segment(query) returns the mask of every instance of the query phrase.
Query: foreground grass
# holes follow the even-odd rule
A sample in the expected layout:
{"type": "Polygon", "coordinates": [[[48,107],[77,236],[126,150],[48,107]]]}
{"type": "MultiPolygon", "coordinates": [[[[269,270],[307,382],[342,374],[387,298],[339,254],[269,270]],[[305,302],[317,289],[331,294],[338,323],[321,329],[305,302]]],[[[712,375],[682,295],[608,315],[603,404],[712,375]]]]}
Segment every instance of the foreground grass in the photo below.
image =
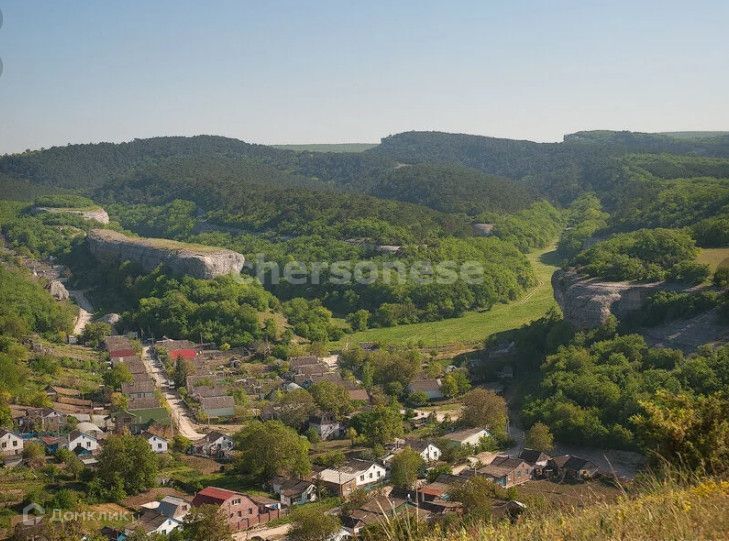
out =
{"type": "Polygon", "coordinates": [[[435,347],[457,344],[474,345],[482,342],[487,336],[519,327],[543,316],[551,307],[555,306],[551,284],[551,276],[557,268],[556,259],[553,246],[549,248],[531,253],[528,257],[533,266],[538,284],[522,298],[507,304],[500,304],[485,312],[469,312],[460,318],[383,328],[372,329],[345,336],[333,347],[343,347],[350,344],[369,342],[400,344],[412,343],[435,347]]]}
{"type": "Polygon", "coordinates": [[[542,517],[524,517],[515,525],[501,524],[484,527],[474,532],[464,532],[448,539],[451,541],[481,540],[498,541],[523,541],[527,540],[554,541],[573,541],[618,540],[622,541],[675,540],[710,540],[729,539],[729,515],[726,511],[729,505],[729,481],[706,480],[697,485],[689,488],[666,485],[645,495],[634,498],[626,497],[614,504],[604,503],[571,512],[563,512],[542,517]]]}

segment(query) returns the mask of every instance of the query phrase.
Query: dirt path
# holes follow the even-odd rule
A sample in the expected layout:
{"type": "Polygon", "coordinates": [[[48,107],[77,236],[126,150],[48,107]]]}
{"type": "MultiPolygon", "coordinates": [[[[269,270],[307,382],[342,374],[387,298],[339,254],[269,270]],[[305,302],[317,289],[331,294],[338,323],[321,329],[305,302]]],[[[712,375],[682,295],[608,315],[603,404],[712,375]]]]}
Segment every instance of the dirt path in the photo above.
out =
{"type": "Polygon", "coordinates": [[[80,335],[83,331],[86,325],[92,320],[94,309],[92,305],[86,296],[84,290],[69,290],[69,296],[75,301],[79,308],[79,312],[73,331],[73,335],[80,335]]]}
{"type": "Polygon", "coordinates": [[[284,538],[289,532],[291,528],[291,524],[284,524],[278,527],[254,529],[233,534],[233,539],[236,541],[245,541],[251,539],[262,539],[267,541],[272,540],[276,540],[284,538]]]}
{"type": "Polygon", "coordinates": [[[152,355],[152,350],[151,346],[144,346],[142,353],[142,360],[148,373],[160,389],[171,410],[173,420],[179,431],[185,437],[192,440],[199,440],[205,435],[197,431],[198,426],[191,419],[185,405],[176,393],[172,390],[161,363],[156,357],[152,355]]]}

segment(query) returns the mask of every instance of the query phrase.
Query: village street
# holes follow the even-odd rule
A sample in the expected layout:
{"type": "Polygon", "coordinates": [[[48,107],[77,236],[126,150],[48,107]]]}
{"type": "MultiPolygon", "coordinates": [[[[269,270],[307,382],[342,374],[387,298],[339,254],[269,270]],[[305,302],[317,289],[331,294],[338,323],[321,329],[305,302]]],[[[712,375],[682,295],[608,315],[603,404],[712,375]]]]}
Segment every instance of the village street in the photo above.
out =
{"type": "Polygon", "coordinates": [[[281,539],[287,535],[291,529],[291,524],[284,524],[276,527],[255,529],[234,533],[232,537],[236,541],[245,541],[253,539],[261,539],[267,541],[271,541],[281,539]]]}
{"type": "Polygon", "coordinates": [[[171,388],[161,362],[152,354],[152,346],[144,346],[142,352],[142,360],[149,375],[156,383],[170,407],[173,420],[181,435],[192,440],[203,439],[204,435],[196,430],[197,426],[190,417],[185,405],[178,395],[171,388]]]}

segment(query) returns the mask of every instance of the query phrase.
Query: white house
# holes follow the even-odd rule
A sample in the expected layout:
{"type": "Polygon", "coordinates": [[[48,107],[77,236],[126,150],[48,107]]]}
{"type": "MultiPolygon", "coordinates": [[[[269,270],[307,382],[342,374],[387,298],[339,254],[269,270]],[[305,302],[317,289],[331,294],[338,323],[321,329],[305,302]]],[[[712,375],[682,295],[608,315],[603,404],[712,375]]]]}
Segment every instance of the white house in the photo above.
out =
{"type": "Polygon", "coordinates": [[[433,443],[421,440],[414,440],[412,441],[408,441],[406,445],[417,451],[426,463],[435,462],[439,460],[443,452],[436,446],[433,443]]]}
{"type": "Polygon", "coordinates": [[[0,452],[4,455],[18,455],[22,454],[24,443],[22,438],[14,433],[4,429],[0,429],[0,452]]]}
{"type": "Polygon", "coordinates": [[[146,432],[143,435],[143,436],[150,446],[152,450],[156,453],[166,453],[168,450],[168,441],[162,437],[146,432]]]}
{"type": "Polygon", "coordinates": [[[487,430],[482,428],[472,428],[458,431],[446,434],[443,438],[460,446],[471,446],[475,447],[480,445],[482,438],[489,437],[491,433],[487,430]]]}
{"type": "Polygon", "coordinates": [[[67,448],[72,451],[84,451],[88,453],[92,453],[99,449],[99,444],[97,439],[93,435],[82,433],[78,431],[74,431],[69,434],[67,448]]]}
{"type": "Polygon", "coordinates": [[[219,456],[228,454],[233,449],[234,445],[233,439],[229,436],[217,431],[213,431],[206,435],[203,439],[199,440],[194,443],[194,452],[197,454],[202,454],[208,456],[219,456]]]}

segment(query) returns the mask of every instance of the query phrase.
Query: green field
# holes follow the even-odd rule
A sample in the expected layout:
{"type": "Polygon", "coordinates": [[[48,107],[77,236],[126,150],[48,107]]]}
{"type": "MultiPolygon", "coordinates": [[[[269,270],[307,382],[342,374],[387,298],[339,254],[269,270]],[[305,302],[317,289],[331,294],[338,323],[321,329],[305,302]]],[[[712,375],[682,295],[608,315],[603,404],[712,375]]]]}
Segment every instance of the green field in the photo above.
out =
{"type": "Polygon", "coordinates": [[[270,145],[276,148],[287,150],[291,150],[303,152],[323,152],[346,153],[352,153],[363,152],[377,146],[377,143],[344,143],[340,144],[298,144],[276,145],[270,145]]]}
{"type": "Polygon", "coordinates": [[[539,318],[555,305],[551,284],[551,276],[557,267],[555,259],[554,246],[527,255],[534,268],[539,284],[520,299],[508,304],[500,304],[485,312],[470,312],[460,318],[374,329],[347,335],[332,347],[336,349],[351,344],[367,342],[402,344],[422,342],[426,346],[436,347],[456,344],[473,345],[480,343],[489,335],[516,328],[539,318]]]}
{"type": "Polygon", "coordinates": [[[701,250],[697,258],[698,261],[705,264],[708,264],[712,272],[722,263],[729,264],[729,248],[706,248],[701,250]]]}

